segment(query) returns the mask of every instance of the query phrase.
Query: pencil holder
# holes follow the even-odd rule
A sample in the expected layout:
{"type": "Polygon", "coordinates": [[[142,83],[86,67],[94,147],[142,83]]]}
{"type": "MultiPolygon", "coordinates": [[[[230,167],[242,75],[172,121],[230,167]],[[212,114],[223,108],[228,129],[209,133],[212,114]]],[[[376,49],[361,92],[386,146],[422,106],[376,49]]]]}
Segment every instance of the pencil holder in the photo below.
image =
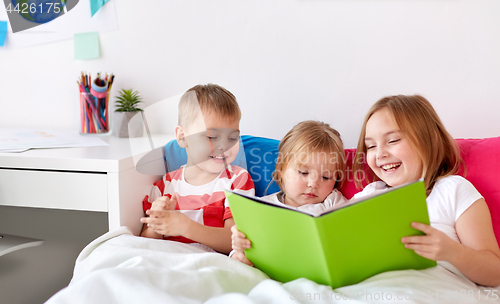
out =
{"type": "Polygon", "coordinates": [[[92,87],[90,93],[82,92],[80,94],[80,111],[81,123],[80,134],[88,134],[109,135],[111,131],[109,117],[109,93],[107,89],[103,92],[99,92],[92,87]]]}

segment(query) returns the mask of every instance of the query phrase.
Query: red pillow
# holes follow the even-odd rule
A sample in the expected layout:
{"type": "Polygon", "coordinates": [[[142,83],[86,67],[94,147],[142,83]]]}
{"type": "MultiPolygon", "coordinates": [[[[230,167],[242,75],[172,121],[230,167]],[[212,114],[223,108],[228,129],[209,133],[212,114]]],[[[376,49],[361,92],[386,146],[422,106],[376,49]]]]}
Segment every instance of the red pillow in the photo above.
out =
{"type": "MultiPolygon", "coordinates": [[[[498,243],[500,244],[500,136],[495,138],[475,139],[457,139],[463,159],[467,169],[465,177],[470,181],[483,196],[489,208],[492,217],[493,227],[498,243]]],[[[463,171],[459,175],[463,175],[463,171]]]]}
{"type": "MultiPolygon", "coordinates": [[[[500,136],[495,138],[475,139],[457,139],[461,154],[465,163],[467,170],[465,177],[470,181],[483,196],[489,208],[492,217],[493,227],[497,241],[500,245],[500,136]]],[[[356,193],[360,191],[354,184],[352,166],[356,149],[346,149],[347,169],[347,179],[342,189],[344,196],[349,199],[356,193]]],[[[463,176],[463,168],[459,174],[463,176]]]]}
{"type": "Polygon", "coordinates": [[[359,189],[355,186],[354,179],[353,164],[354,158],[356,151],[356,149],[345,149],[346,157],[346,166],[347,164],[346,173],[346,179],[343,186],[341,190],[343,194],[347,199],[351,199],[353,195],[360,191],[362,189],[359,189]]]}

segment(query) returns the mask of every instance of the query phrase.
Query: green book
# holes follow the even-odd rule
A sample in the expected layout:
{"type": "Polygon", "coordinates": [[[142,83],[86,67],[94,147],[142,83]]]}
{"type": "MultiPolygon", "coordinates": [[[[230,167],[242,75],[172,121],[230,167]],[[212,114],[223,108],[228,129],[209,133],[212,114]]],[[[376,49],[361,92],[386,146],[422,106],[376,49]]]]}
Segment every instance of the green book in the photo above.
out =
{"type": "Polygon", "coordinates": [[[409,269],[423,269],[436,266],[436,262],[417,255],[413,250],[406,249],[401,241],[401,237],[424,234],[410,226],[412,221],[429,224],[424,181],[419,181],[390,189],[384,192],[354,200],[316,216],[282,205],[277,205],[258,198],[229,191],[225,191],[238,230],[243,231],[253,246],[245,251],[246,256],[255,266],[263,271],[271,278],[283,282],[287,282],[302,277],[336,288],[357,283],[374,275],[387,271],[409,269]]]}

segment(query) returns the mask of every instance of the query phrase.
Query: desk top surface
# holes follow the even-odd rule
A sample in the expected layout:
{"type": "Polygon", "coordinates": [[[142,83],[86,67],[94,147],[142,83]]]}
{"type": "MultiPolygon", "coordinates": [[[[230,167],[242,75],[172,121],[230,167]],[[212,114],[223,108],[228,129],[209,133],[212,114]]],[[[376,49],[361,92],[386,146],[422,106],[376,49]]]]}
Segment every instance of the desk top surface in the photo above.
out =
{"type": "Polygon", "coordinates": [[[18,153],[0,153],[0,168],[25,169],[58,170],[93,171],[94,172],[118,172],[133,168],[142,156],[154,149],[163,146],[171,140],[175,138],[173,134],[153,134],[150,138],[146,136],[135,138],[118,138],[114,136],[102,136],[100,138],[109,144],[106,146],[101,146],[70,148],[34,149],[18,153]]]}

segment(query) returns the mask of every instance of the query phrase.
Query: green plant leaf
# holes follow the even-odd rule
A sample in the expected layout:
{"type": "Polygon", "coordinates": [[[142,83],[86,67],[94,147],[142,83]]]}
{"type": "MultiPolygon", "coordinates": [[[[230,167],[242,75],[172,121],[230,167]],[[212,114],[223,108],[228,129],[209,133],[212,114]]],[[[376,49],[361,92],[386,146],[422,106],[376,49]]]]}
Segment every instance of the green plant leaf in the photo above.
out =
{"type": "Polygon", "coordinates": [[[116,102],[117,106],[115,111],[118,112],[133,112],[144,111],[139,107],[139,103],[143,102],[142,97],[140,96],[138,91],[133,91],[133,89],[123,89],[119,91],[119,95],[120,96],[116,97],[116,102]]]}

